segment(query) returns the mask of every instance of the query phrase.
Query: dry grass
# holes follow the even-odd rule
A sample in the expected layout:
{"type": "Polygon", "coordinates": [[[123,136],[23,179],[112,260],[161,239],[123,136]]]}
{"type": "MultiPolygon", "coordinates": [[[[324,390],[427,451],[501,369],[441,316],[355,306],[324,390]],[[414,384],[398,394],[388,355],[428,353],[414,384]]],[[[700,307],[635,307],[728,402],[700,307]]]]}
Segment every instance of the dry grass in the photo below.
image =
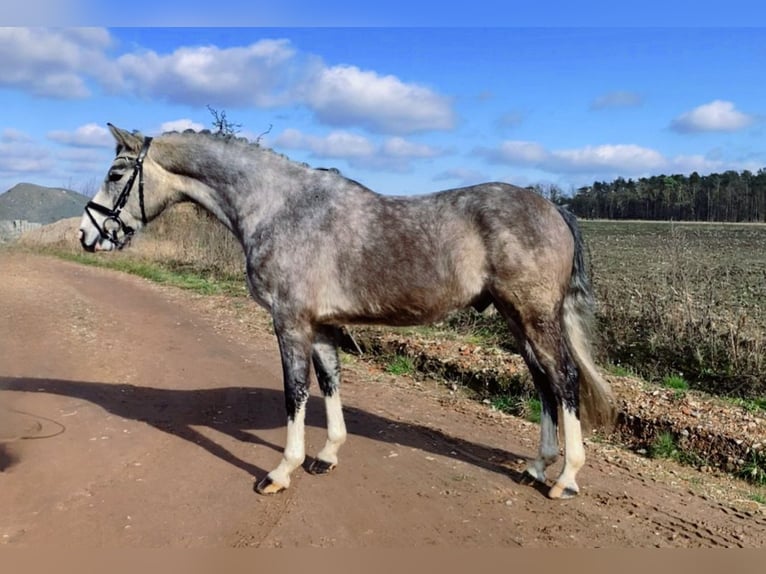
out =
{"type": "Polygon", "coordinates": [[[598,315],[602,355],[606,359],[651,379],[659,380],[669,375],[681,375],[695,387],[714,393],[755,398],[766,392],[766,255],[762,246],[766,244],[766,226],[749,225],[683,224],[637,222],[585,222],[583,226],[591,250],[594,284],[599,302],[598,315]]]}
{"type": "Polygon", "coordinates": [[[138,235],[131,249],[150,260],[163,261],[179,268],[191,268],[205,275],[225,277],[243,276],[244,268],[244,259],[241,246],[231,233],[218,221],[201,208],[190,204],[180,204],[169,209],[149,226],[146,233],[138,235]]]}
{"type": "MultiPolygon", "coordinates": [[[[116,257],[146,262],[160,263],[166,268],[193,272],[212,279],[242,279],[244,270],[244,257],[239,243],[223,225],[199,207],[189,204],[179,204],[167,210],[144,230],[136,235],[128,248],[122,251],[96,255],[99,257],[116,257]]],[[[20,246],[46,246],[71,254],[82,254],[82,249],[77,238],[77,229],[80,221],[79,217],[62,220],[26,233],[19,240],[20,246]]]]}

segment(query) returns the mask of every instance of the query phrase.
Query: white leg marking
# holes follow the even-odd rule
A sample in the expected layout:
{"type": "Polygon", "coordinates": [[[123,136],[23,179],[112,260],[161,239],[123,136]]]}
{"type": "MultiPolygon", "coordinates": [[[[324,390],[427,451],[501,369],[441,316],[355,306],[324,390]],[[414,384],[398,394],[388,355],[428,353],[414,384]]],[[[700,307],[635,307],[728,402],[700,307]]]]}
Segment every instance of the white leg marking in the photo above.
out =
{"type": "Polygon", "coordinates": [[[271,471],[268,475],[272,482],[282,488],[288,488],[290,484],[290,474],[304,462],[305,456],[305,438],[304,434],[305,420],[305,402],[297,411],[293,421],[288,420],[287,427],[287,438],[283,458],[277,468],[271,471]]]}
{"type": "Polygon", "coordinates": [[[565,465],[556,483],[551,489],[549,494],[550,498],[567,498],[576,495],[579,489],[575,479],[577,473],[585,463],[585,454],[580,421],[571,410],[563,408],[563,425],[565,436],[565,465]]]}
{"type": "Polygon", "coordinates": [[[527,467],[527,473],[539,482],[546,482],[546,468],[558,459],[558,444],[557,427],[547,409],[543,408],[541,415],[540,430],[540,445],[538,455],[536,459],[530,461],[527,467]]]}
{"type": "Polygon", "coordinates": [[[317,458],[324,462],[329,463],[333,466],[337,464],[338,460],[337,454],[340,447],[345,441],[347,434],[342,409],[342,405],[339,392],[337,389],[333,395],[325,397],[325,404],[327,419],[327,429],[328,435],[326,443],[323,449],[318,453],[317,458]]]}

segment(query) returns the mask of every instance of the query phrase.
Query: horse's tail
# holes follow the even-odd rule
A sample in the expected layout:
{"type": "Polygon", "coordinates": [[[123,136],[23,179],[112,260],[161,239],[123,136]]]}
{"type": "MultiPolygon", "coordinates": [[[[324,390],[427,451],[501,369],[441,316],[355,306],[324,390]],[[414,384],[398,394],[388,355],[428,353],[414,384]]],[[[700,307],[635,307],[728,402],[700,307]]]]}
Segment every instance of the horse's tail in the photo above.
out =
{"type": "Polygon", "coordinates": [[[580,392],[580,418],[586,428],[603,428],[608,429],[613,426],[616,416],[616,408],[613,394],[609,384],[599,373],[592,358],[591,339],[594,299],[585,263],[583,241],[575,216],[566,209],[559,207],[559,211],[571,231],[575,245],[572,269],[569,285],[563,304],[563,323],[565,339],[578,368],[580,392]]]}

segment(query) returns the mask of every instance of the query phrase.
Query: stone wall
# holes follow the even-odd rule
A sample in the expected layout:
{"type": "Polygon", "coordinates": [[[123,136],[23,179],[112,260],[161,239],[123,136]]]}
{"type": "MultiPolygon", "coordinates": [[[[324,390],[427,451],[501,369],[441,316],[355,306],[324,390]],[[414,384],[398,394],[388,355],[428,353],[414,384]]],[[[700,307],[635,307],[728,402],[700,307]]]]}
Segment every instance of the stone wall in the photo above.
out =
{"type": "Polygon", "coordinates": [[[27,220],[16,219],[14,220],[0,220],[0,242],[13,240],[19,237],[23,233],[27,231],[41,227],[41,223],[27,221],[27,220]]]}

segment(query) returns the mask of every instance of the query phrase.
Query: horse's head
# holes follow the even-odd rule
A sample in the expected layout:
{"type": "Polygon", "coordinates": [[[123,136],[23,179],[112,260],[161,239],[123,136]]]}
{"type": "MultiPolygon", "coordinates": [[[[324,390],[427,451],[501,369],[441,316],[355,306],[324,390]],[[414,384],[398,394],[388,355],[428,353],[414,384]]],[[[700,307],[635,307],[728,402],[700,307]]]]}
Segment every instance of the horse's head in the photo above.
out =
{"type": "Polygon", "coordinates": [[[145,137],[136,132],[132,133],[107,124],[117,143],[116,154],[105,179],[97,193],[87,205],[80,224],[79,237],[82,245],[87,251],[120,249],[128,243],[133,233],[147,223],[147,207],[144,196],[144,163],[148,154],[152,138],[145,137]]]}

